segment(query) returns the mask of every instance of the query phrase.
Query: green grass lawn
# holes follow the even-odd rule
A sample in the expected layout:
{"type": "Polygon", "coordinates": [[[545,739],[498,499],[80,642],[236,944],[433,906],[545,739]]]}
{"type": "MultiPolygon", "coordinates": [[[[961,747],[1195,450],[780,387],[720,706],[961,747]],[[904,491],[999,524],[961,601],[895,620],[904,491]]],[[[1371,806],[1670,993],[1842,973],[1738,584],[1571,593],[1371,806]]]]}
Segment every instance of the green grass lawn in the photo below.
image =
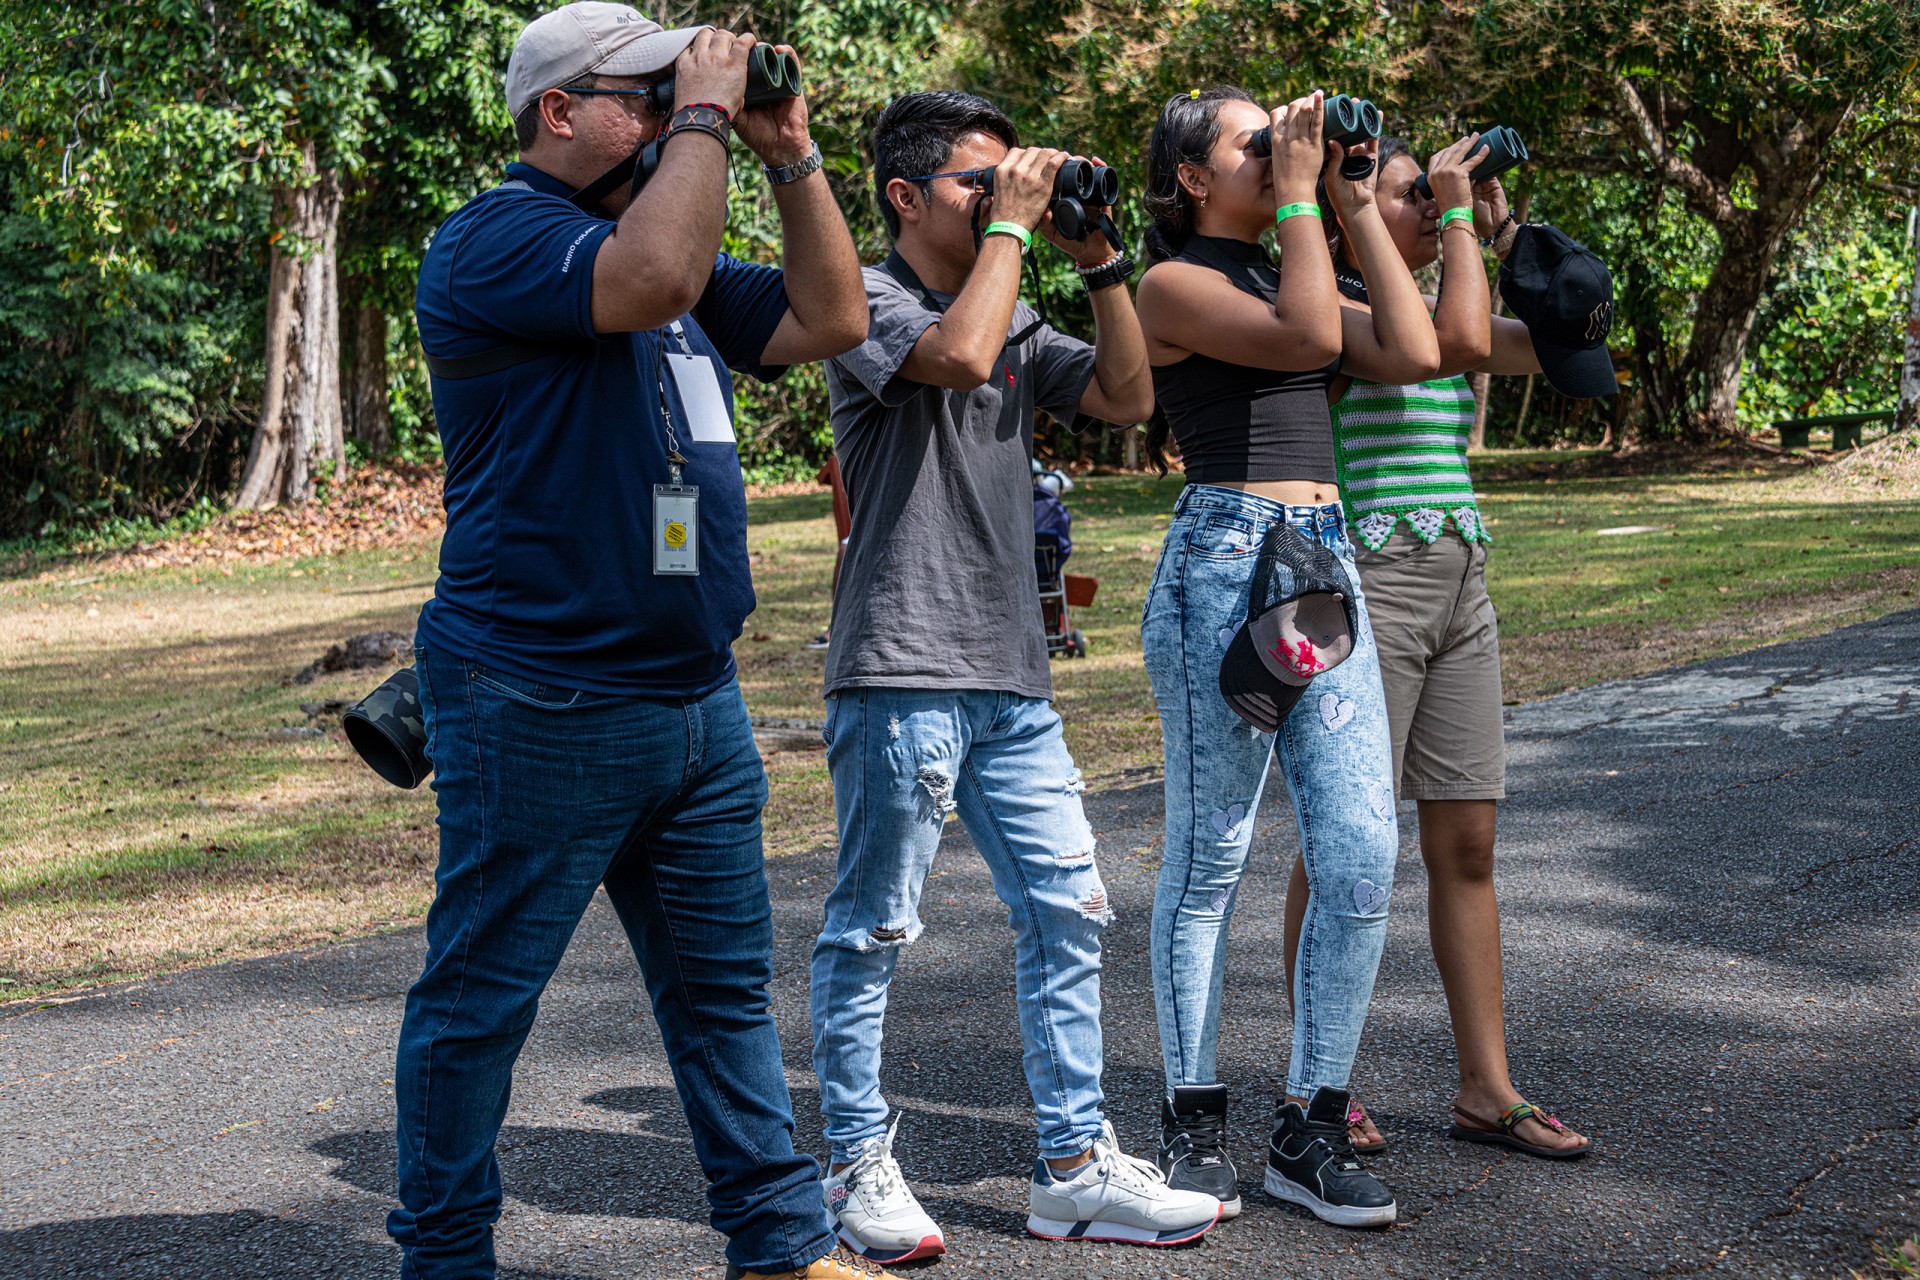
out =
{"type": "MultiPolygon", "coordinates": [[[[361,694],[379,675],[343,672],[300,687],[282,683],[331,644],[365,629],[406,629],[431,585],[434,543],[212,570],[126,570],[82,565],[0,580],[0,1000],[416,922],[429,902],[434,843],[432,793],[391,789],[354,760],[331,720],[324,736],[275,734],[309,724],[299,702],[361,694]]],[[[1698,467],[1620,476],[1589,454],[1488,454],[1475,461],[1494,544],[1490,586],[1501,614],[1508,699],[1519,700],[1811,632],[1910,606],[1919,576],[1920,482],[1841,487],[1786,464],[1698,467]]],[[[1091,655],[1054,664],[1058,701],[1076,757],[1094,786],[1158,773],[1160,732],[1139,652],[1138,619],[1180,480],[1117,476],[1084,480],[1067,499],[1075,515],[1074,571],[1100,580],[1095,604],[1073,612],[1091,655]]],[[[826,493],[752,499],[750,542],[760,603],[736,648],[745,695],[755,716],[818,721],[823,655],[803,647],[828,621],[833,534],[826,493]]],[[[769,755],[768,849],[775,856],[832,842],[831,790],[819,750],[781,750],[769,755]]]]}

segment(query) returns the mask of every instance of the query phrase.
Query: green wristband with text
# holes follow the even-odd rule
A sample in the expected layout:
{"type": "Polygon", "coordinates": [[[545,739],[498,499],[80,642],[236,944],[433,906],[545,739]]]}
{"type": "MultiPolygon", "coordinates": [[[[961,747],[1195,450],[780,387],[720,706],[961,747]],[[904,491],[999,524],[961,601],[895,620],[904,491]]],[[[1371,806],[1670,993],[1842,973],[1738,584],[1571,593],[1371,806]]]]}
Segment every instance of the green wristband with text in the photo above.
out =
{"type": "Polygon", "coordinates": [[[1322,217],[1318,204],[1311,202],[1294,202],[1279,207],[1276,212],[1275,219],[1276,225],[1294,216],[1310,215],[1318,218],[1322,217]]]}
{"type": "Polygon", "coordinates": [[[1451,222],[1464,220],[1471,226],[1474,214],[1471,208],[1462,206],[1457,206],[1448,209],[1441,216],[1439,220],[1439,229],[1444,230],[1451,222]]]}
{"type": "Polygon", "coordinates": [[[983,231],[983,237],[998,234],[1005,234],[1014,237],[1020,244],[1022,253],[1027,252],[1031,246],[1032,235],[1029,230],[1014,222],[1006,221],[996,221],[988,224],[983,231]]]}

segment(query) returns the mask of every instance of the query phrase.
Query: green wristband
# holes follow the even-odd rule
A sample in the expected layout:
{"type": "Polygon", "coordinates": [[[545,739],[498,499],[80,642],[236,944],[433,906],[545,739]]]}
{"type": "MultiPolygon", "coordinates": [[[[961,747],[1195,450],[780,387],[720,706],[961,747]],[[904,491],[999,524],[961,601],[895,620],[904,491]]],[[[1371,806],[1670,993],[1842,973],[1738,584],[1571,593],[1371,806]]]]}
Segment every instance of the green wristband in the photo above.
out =
{"type": "Polygon", "coordinates": [[[1276,225],[1294,216],[1310,215],[1318,218],[1322,217],[1318,204],[1311,202],[1296,202],[1281,206],[1277,209],[1275,217],[1276,225]]]}
{"type": "Polygon", "coordinates": [[[1008,221],[995,221],[988,224],[983,231],[983,237],[995,234],[1005,234],[1013,237],[1020,243],[1022,255],[1031,248],[1032,235],[1029,230],[1014,222],[1008,221]]]}
{"type": "Polygon", "coordinates": [[[1471,225],[1474,216],[1471,207],[1457,206],[1448,209],[1440,216],[1438,229],[1443,230],[1452,222],[1464,220],[1471,225]]]}

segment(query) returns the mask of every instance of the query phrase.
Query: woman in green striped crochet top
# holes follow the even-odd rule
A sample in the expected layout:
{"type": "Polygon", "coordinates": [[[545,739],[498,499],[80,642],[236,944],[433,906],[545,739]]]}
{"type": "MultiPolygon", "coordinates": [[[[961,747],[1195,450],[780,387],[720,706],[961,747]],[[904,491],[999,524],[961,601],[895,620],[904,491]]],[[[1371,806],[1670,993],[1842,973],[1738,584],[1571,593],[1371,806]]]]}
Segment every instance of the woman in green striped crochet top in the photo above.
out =
{"type": "MultiPolygon", "coordinates": [[[[1492,316],[1482,244],[1504,258],[1517,234],[1498,180],[1472,185],[1467,175],[1483,153],[1472,134],[1432,158],[1429,197],[1415,186],[1421,168],[1398,138],[1381,138],[1376,201],[1404,259],[1414,271],[1443,258],[1441,295],[1430,300],[1442,354],[1441,376],[1413,385],[1383,385],[1342,377],[1329,386],[1340,484],[1379,649],[1399,798],[1416,800],[1422,857],[1428,870],[1430,934],[1453,1022],[1461,1080],[1448,1135],[1557,1159],[1584,1155],[1589,1141],[1525,1101],[1509,1077],[1505,1040],[1498,910],[1492,874],[1496,802],[1505,796],[1501,685],[1496,621],[1483,576],[1491,538],[1478,510],[1465,455],[1475,406],[1465,372],[1529,373],[1541,368],[1524,324],[1492,316]]],[[[1324,212],[1344,306],[1366,309],[1365,283],[1343,256],[1331,209],[1324,212]]],[[[1287,900],[1287,946],[1296,950],[1308,886],[1297,862],[1287,900]]],[[[1348,1123],[1356,1151],[1379,1150],[1387,1143],[1355,1099],[1348,1123]]]]}

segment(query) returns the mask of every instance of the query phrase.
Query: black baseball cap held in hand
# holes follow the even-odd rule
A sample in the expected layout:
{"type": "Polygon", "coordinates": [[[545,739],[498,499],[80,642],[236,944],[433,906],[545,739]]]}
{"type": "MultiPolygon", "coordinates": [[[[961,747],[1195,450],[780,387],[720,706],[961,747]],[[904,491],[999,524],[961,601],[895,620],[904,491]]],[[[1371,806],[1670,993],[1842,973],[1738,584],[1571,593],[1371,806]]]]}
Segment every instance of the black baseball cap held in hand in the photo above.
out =
{"type": "Polygon", "coordinates": [[[1354,586],[1336,555],[1316,539],[1286,524],[1276,524],[1267,531],[1260,549],[1249,594],[1247,619],[1230,641],[1220,665],[1219,684],[1223,697],[1236,713],[1262,732],[1274,734],[1303,694],[1311,678],[1339,664],[1351,654],[1360,628],[1354,586]]]}
{"type": "Polygon", "coordinates": [[[1612,324],[1613,292],[1610,271],[1594,254],[1559,230],[1544,224],[1521,225],[1500,272],[1500,293],[1510,310],[1525,324],[1547,380],[1557,390],[1570,397],[1589,398],[1614,395],[1619,389],[1606,343],[1612,324]]]}

